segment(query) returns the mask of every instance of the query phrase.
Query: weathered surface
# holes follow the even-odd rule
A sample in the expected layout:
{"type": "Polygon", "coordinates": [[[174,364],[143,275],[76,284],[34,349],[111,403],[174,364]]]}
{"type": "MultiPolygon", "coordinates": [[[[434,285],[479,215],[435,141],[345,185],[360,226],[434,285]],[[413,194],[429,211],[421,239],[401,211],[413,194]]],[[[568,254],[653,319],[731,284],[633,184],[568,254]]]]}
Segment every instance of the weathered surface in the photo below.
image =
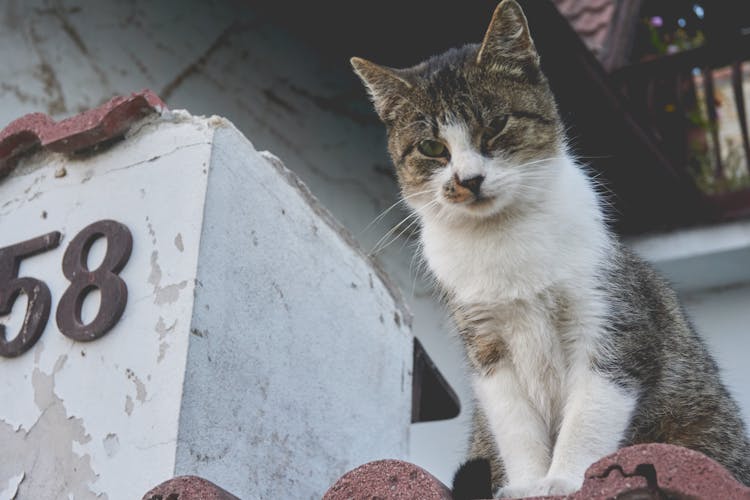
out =
{"type": "MultiPolygon", "coordinates": [[[[13,359],[0,358],[0,445],[0,492],[12,478],[24,475],[18,487],[18,498],[84,498],[108,495],[112,498],[136,498],[153,485],[174,475],[175,450],[196,269],[213,129],[205,120],[189,120],[181,114],[139,122],[133,136],[93,155],[70,157],[46,151],[22,158],[12,175],[0,180],[0,248],[53,231],[62,232],[61,246],[22,261],[19,273],[45,282],[51,291],[52,311],[38,342],[27,352],[13,359]],[[76,342],[60,333],[54,316],[61,297],[70,285],[60,266],[69,243],[85,226],[102,219],[116,220],[128,227],[133,236],[133,251],[120,276],[129,290],[124,314],[110,332],[93,342],[76,342]],[[179,234],[184,244],[181,251],[173,242],[179,234]]],[[[15,303],[9,317],[0,317],[12,339],[18,331],[26,311],[25,295],[15,303]]],[[[91,293],[83,303],[83,318],[94,318],[101,294],[91,293]]],[[[95,267],[108,249],[102,238],[94,243],[88,261],[95,267]]]]}
{"type": "Polygon", "coordinates": [[[143,500],[240,500],[235,496],[207,480],[194,476],[180,476],[164,482],[151,490],[143,496],[143,500]]]}
{"type": "Polygon", "coordinates": [[[353,245],[348,234],[277,159],[261,156],[231,125],[216,129],[206,200],[191,337],[177,451],[176,473],[202,476],[245,498],[319,498],[336,477],[358,464],[384,456],[407,457],[411,404],[412,341],[408,314],[387,281],[353,245]]]}
{"type": "Polygon", "coordinates": [[[451,495],[449,489],[427,471],[413,464],[397,460],[380,460],[363,465],[347,473],[342,477],[325,493],[323,500],[344,500],[366,498],[379,498],[397,500],[409,500],[417,498],[424,500],[451,500],[451,495]]]}
{"type": "MultiPolygon", "coordinates": [[[[319,498],[332,481],[353,466],[380,456],[406,457],[410,422],[412,342],[410,316],[390,281],[355,245],[352,238],[277,159],[259,154],[229,122],[220,118],[195,118],[183,112],[168,112],[139,122],[124,140],[85,156],[43,152],[23,156],[11,175],[0,180],[0,249],[56,230],[63,234],[60,246],[23,260],[19,272],[49,285],[52,313],[37,343],[17,358],[0,358],[0,444],[0,492],[24,498],[137,498],[153,485],[177,474],[199,474],[244,498],[319,498]],[[82,228],[104,219],[116,220],[132,232],[132,254],[119,275],[128,288],[125,312],[110,332],[92,342],[76,342],[59,332],[54,313],[70,284],[60,264],[82,228]]],[[[0,319],[13,339],[26,317],[27,302],[22,295],[8,315],[0,319]]],[[[100,237],[85,260],[91,271],[113,248],[100,237]]],[[[95,317],[104,294],[93,292],[83,300],[84,324],[95,317]]]]}

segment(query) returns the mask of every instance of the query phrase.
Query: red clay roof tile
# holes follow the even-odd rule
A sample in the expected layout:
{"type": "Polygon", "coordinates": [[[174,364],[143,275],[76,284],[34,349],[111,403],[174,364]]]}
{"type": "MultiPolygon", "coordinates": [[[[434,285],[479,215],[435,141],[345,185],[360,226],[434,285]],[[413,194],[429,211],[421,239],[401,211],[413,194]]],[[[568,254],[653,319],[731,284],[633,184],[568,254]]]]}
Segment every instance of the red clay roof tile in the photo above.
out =
{"type": "Polygon", "coordinates": [[[53,152],[70,153],[88,148],[121,135],[135,122],[153,112],[160,112],[167,107],[158,96],[148,89],[128,96],[115,97],[103,105],[75,116],[56,122],[46,115],[41,113],[28,114],[12,122],[0,132],[0,178],[9,172],[15,158],[38,145],[53,152]]]}

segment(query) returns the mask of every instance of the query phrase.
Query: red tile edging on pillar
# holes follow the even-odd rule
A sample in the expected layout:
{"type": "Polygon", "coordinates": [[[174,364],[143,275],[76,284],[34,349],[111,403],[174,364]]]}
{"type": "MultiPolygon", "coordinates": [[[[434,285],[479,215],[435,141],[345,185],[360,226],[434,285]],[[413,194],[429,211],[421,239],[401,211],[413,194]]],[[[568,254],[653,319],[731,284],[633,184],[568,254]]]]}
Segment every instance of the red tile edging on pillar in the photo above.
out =
{"type": "Polygon", "coordinates": [[[161,112],[166,109],[166,105],[156,94],[147,89],[129,96],[115,97],[103,105],[75,116],[56,122],[44,113],[32,113],[13,121],[0,132],[0,178],[8,173],[13,165],[13,159],[39,145],[44,148],[54,152],[71,153],[89,148],[103,142],[120,136],[135,122],[154,112],[161,112]]]}
{"type": "Polygon", "coordinates": [[[421,500],[448,500],[452,498],[449,489],[436,478],[423,469],[413,464],[398,460],[380,460],[365,464],[345,474],[325,493],[323,500],[342,500],[379,498],[393,500],[411,500],[417,498],[421,500]]]}
{"type": "Polygon", "coordinates": [[[163,483],[154,488],[144,495],[143,500],[240,500],[240,499],[211,482],[196,476],[178,476],[163,483]]]}

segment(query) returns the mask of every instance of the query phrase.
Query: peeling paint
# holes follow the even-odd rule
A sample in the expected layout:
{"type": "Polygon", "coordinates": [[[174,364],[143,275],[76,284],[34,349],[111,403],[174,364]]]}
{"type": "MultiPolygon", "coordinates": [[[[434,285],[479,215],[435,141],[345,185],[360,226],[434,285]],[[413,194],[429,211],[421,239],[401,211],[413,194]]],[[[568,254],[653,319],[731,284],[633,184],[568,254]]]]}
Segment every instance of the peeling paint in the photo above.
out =
{"type": "Polygon", "coordinates": [[[12,500],[17,498],[18,488],[20,484],[25,478],[25,474],[26,473],[22,472],[17,475],[12,477],[8,480],[6,484],[0,492],[0,499],[8,499],[12,500]]]}
{"type": "MultiPolygon", "coordinates": [[[[151,236],[152,240],[152,244],[156,245],[157,242],[155,230],[154,230],[153,226],[150,221],[149,217],[146,217],[149,235],[151,236]]],[[[155,257],[152,253],[152,265],[155,257]]],[[[156,252],[156,256],[158,257],[158,252],[156,252]]]]}
{"type": "Polygon", "coordinates": [[[128,379],[132,381],[135,385],[136,389],[136,400],[142,403],[145,402],[146,397],[147,393],[145,385],[135,374],[131,369],[126,369],[126,374],[128,379]]]}
{"type": "Polygon", "coordinates": [[[44,352],[45,344],[44,339],[39,339],[35,345],[34,350],[34,364],[37,365],[39,364],[40,358],[43,352],[44,352]]]}
{"type": "Polygon", "coordinates": [[[162,287],[155,287],[155,296],[154,303],[158,305],[170,304],[176,302],[179,297],[180,290],[184,289],[188,283],[187,279],[178,283],[169,285],[162,287]]]}
{"type": "Polygon", "coordinates": [[[180,290],[184,289],[187,285],[189,281],[185,280],[178,283],[162,286],[160,286],[162,275],[162,271],[158,261],[159,252],[154,250],[151,255],[151,271],[148,278],[148,283],[154,286],[154,303],[157,305],[162,305],[174,303],[179,299],[180,290]]]}
{"type": "Polygon", "coordinates": [[[184,246],[181,233],[178,233],[175,237],[174,241],[175,247],[181,252],[185,251],[184,250],[184,246]]]}
{"type": "Polygon", "coordinates": [[[167,334],[172,333],[175,329],[178,321],[176,318],[170,326],[166,326],[163,317],[160,316],[155,327],[155,331],[159,334],[159,340],[164,340],[167,334]]]}
{"type": "Polygon", "coordinates": [[[169,344],[166,342],[161,342],[159,346],[159,354],[157,360],[159,363],[163,360],[167,350],[169,348],[169,344]]]}
{"type": "Polygon", "coordinates": [[[60,355],[57,360],[51,374],[44,373],[38,368],[34,368],[31,381],[34,392],[34,401],[42,413],[30,428],[16,430],[0,420],[0,440],[3,444],[3,452],[0,456],[0,484],[5,484],[17,477],[20,470],[25,477],[17,484],[17,498],[56,498],[71,496],[77,499],[104,499],[106,495],[97,495],[91,489],[91,485],[97,481],[97,475],[92,468],[90,455],[78,455],[74,450],[74,443],[87,444],[92,437],[87,433],[82,419],[68,414],[63,401],[55,392],[55,377],[67,361],[67,355],[60,355]]]}
{"type": "Polygon", "coordinates": [[[117,435],[118,434],[110,433],[104,438],[102,443],[106,453],[107,457],[111,458],[115,456],[119,450],[120,446],[119,439],[117,435]]]}
{"type": "MultiPolygon", "coordinates": [[[[159,252],[156,250],[154,250],[151,255],[151,271],[148,278],[148,283],[152,285],[156,288],[159,286],[161,280],[162,274],[161,268],[158,263],[158,258],[159,252]]],[[[153,230],[149,223],[149,231],[153,236],[153,230]]]]}
{"type": "Polygon", "coordinates": [[[133,411],[134,405],[133,401],[130,395],[126,395],[125,406],[125,411],[128,416],[131,416],[133,411]]]}

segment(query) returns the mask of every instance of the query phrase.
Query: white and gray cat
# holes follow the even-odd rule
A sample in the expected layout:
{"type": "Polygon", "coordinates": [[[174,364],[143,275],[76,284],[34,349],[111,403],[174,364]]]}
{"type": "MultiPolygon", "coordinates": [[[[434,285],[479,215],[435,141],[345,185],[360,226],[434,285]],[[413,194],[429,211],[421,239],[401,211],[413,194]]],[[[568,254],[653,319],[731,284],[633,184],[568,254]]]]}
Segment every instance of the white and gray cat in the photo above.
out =
{"type": "Polygon", "coordinates": [[[371,94],[377,112],[387,128],[389,150],[396,168],[403,197],[419,216],[424,256],[442,291],[466,348],[477,404],[468,461],[455,476],[455,498],[486,498],[489,493],[509,497],[570,493],[580,488],[587,466],[623,446],[646,442],[668,442],[701,451],[721,463],[745,484],[750,484],[750,449],[739,410],[719,378],[717,366],[687,320],[672,289],[646,265],[620,245],[608,229],[600,201],[590,179],[566,150],[566,140],[553,96],[541,69],[523,12],[515,0],[505,0],[497,7],[482,43],[454,49],[407,69],[391,69],[354,57],[351,62],[371,94]]]}

